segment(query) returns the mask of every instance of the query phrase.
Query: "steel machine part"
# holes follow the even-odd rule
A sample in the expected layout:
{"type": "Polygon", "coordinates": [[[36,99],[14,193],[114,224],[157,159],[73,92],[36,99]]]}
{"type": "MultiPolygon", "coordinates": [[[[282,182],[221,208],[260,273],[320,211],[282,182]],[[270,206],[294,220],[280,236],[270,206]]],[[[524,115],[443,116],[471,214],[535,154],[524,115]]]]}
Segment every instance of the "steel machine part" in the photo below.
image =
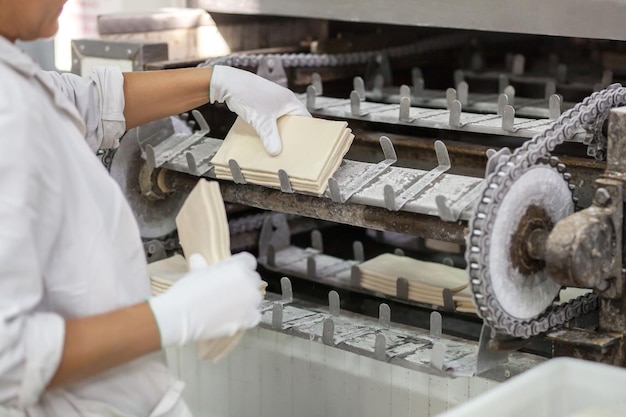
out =
{"type": "Polygon", "coordinates": [[[576,355],[626,366],[623,340],[626,333],[626,320],[624,316],[623,269],[622,257],[624,166],[624,109],[612,110],[609,126],[607,169],[595,182],[595,194],[592,206],[574,214],[568,190],[575,188],[566,181],[570,178],[562,164],[549,154],[576,129],[583,128],[591,134],[608,119],[612,108],[626,104],[626,89],[618,85],[613,86],[594,94],[559,118],[545,133],[537,136],[509,156],[502,159],[492,174],[487,177],[487,185],[471,222],[467,258],[472,290],[479,314],[487,324],[504,334],[522,338],[538,335],[599,307],[599,329],[618,348],[611,351],[582,339],[598,339],[598,334],[590,331],[586,337],[562,332],[551,337],[556,345],[576,345],[576,355]],[[595,292],[563,304],[553,303],[561,286],[591,288],[595,292]],[[551,161],[552,170],[545,169],[544,161],[551,161]],[[583,349],[586,344],[594,349],[583,349]]]}

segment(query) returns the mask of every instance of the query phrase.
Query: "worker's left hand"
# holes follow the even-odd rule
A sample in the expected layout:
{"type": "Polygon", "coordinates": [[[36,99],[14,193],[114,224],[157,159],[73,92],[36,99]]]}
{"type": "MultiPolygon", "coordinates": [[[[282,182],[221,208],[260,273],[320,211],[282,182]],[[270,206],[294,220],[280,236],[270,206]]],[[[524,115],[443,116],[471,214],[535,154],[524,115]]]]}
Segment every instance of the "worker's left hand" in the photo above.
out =
{"type": "Polygon", "coordinates": [[[284,115],[291,115],[310,116],[306,106],[294,95],[292,91],[277,84],[247,71],[225,66],[218,65],[213,68],[209,90],[210,90],[210,103],[218,102],[227,104],[228,108],[242,118],[256,130],[263,142],[265,149],[272,155],[278,155],[282,149],[282,144],[276,122],[278,118],[284,115]]]}

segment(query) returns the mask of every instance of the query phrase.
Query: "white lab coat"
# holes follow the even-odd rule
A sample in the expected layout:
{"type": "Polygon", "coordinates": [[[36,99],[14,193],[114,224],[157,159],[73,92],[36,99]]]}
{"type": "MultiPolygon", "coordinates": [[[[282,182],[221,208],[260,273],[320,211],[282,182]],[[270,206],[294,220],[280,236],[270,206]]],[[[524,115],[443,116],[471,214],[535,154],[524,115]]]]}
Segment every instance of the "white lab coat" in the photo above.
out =
{"type": "Polygon", "coordinates": [[[125,128],[123,113],[123,78],[119,69],[95,69],[90,78],[42,72],[32,60],[4,38],[0,37],[0,415],[39,417],[123,417],[191,416],[180,396],[183,385],[168,372],[162,352],[145,356],[72,386],[48,392],[43,391],[59,365],[64,339],[64,318],[84,317],[106,312],[143,301],[150,297],[150,288],[143,248],[135,219],[121,191],[94,153],[97,148],[113,147],[125,128]]]}

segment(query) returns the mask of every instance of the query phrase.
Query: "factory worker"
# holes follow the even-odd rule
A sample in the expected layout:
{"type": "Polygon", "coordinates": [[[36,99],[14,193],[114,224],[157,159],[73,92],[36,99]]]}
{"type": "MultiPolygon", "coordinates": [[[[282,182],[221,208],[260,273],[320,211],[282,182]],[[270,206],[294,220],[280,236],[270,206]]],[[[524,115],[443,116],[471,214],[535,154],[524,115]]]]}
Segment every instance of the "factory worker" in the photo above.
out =
{"type": "Polygon", "coordinates": [[[13,43],[54,36],[64,0],[0,0],[0,416],[57,417],[158,417],[191,416],[181,397],[182,384],[169,373],[161,348],[228,335],[259,323],[259,278],[254,257],[244,252],[209,267],[200,255],[190,257],[190,272],[166,294],[150,299],[150,288],[143,248],[135,219],[119,188],[93,153],[99,148],[114,147],[125,130],[155,119],[183,112],[208,102],[223,102],[257,129],[269,153],[276,154],[282,149],[274,120],[284,114],[309,114],[290,91],[242,70],[222,67],[122,74],[115,68],[96,68],[88,78],[44,72],[13,43]]]}

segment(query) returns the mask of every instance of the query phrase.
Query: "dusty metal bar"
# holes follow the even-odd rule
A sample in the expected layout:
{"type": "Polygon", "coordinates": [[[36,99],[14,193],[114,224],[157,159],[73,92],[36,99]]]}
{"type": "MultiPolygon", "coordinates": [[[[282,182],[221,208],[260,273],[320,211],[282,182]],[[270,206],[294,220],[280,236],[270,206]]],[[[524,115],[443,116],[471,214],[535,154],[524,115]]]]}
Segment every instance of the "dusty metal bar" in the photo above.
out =
{"type": "MultiPolygon", "coordinates": [[[[393,212],[383,208],[349,203],[335,203],[327,198],[301,194],[287,194],[278,190],[250,184],[240,185],[225,181],[220,181],[221,191],[224,201],[241,204],[266,210],[275,211],[292,214],[377,230],[390,231],[457,243],[464,244],[465,222],[445,222],[437,217],[401,211],[393,212]]],[[[197,182],[199,178],[174,171],[167,171],[166,180],[168,187],[173,190],[182,191],[190,191],[197,182]]]]}

